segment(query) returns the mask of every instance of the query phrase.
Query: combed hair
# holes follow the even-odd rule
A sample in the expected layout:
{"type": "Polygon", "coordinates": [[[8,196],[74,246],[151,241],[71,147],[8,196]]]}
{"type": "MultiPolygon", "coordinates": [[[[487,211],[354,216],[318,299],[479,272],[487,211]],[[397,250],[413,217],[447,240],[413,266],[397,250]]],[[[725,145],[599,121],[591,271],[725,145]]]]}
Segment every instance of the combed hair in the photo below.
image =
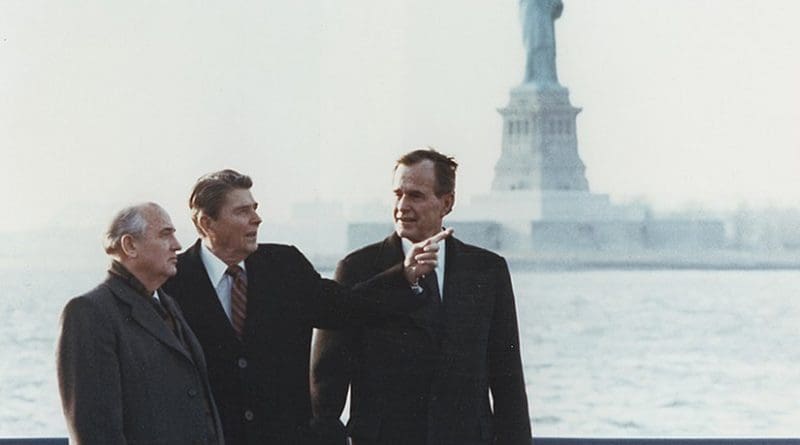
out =
{"type": "Polygon", "coordinates": [[[434,170],[436,178],[435,194],[439,197],[455,191],[455,186],[456,172],[458,165],[454,158],[443,154],[430,147],[427,147],[414,150],[402,156],[395,163],[395,171],[399,165],[412,166],[427,159],[434,163],[434,170]]]}
{"type": "Polygon", "coordinates": [[[144,214],[146,209],[157,204],[152,203],[144,203],[142,204],[132,205],[119,211],[112,220],[104,235],[103,244],[106,253],[111,254],[119,252],[121,247],[121,240],[124,235],[128,234],[136,238],[143,236],[147,230],[148,224],[147,219],[144,214]]]}
{"type": "Polygon", "coordinates": [[[220,171],[209,173],[200,177],[197,181],[193,189],[189,199],[189,207],[191,211],[191,218],[201,236],[204,234],[200,231],[199,223],[200,213],[202,213],[216,219],[224,202],[226,196],[231,190],[238,189],[250,189],[252,186],[252,181],[250,177],[230,169],[226,169],[220,171]]]}

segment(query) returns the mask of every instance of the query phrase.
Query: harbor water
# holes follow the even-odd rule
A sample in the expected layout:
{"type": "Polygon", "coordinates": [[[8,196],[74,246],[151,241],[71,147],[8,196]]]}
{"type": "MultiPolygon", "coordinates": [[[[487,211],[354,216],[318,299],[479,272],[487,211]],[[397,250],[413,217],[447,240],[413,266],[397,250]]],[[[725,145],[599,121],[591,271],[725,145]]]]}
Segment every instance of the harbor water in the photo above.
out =
{"type": "MultiPolygon", "coordinates": [[[[512,274],[516,293],[526,380],[534,434],[544,436],[642,437],[649,436],[800,437],[800,273],[793,271],[596,270],[573,271],[534,271],[513,269],[512,274]]],[[[0,437],[67,435],[59,406],[54,367],[54,347],[60,310],[68,299],[93,287],[105,274],[99,270],[34,269],[18,266],[0,268],[0,437]]]]}

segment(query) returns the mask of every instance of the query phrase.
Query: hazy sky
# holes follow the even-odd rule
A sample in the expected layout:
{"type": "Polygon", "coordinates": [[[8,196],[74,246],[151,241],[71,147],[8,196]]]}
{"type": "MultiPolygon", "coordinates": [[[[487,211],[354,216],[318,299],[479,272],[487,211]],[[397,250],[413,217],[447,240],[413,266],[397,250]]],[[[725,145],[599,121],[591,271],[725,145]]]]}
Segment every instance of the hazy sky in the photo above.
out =
{"type": "MultiPolygon", "coordinates": [[[[508,91],[522,80],[523,55],[516,0],[394,0],[230,1],[226,2],[70,0],[60,1],[4,0],[0,2],[0,186],[5,195],[0,230],[91,223],[126,203],[147,199],[163,203],[175,218],[186,218],[185,201],[194,179],[206,172],[232,166],[253,176],[265,219],[285,217],[292,201],[316,199],[350,202],[387,198],[393,159],[414,146],[432,145],[460,160],[458,200],[488,191],[499,152],[501,120],[495,109],[507,105],[508,91]]],[[[661,209],[675,209],[694,202],[716,208],[735,208],[738,204],[800,206],[800,56],[800,3],[795,0],[564,0],[564,15],[556,22],[558,72],[561,83],[570,89],[572,103],[584,109],[578,118],[579,149],[592,190],[620,200],[642,197],[661,209]]]]}

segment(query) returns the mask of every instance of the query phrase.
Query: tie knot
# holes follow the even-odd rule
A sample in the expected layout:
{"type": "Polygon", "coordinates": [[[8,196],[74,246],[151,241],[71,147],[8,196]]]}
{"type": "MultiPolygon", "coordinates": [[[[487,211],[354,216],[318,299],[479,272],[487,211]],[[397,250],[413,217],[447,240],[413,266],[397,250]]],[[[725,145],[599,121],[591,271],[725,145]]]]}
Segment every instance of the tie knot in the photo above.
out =
{"type": "Polygon", "coordinates": [[[242,275],[244,271],[243,270],[239,265],[232,265],[227,268],[226,273],[227,274],[231,276],[235,279],[242,275]]]}

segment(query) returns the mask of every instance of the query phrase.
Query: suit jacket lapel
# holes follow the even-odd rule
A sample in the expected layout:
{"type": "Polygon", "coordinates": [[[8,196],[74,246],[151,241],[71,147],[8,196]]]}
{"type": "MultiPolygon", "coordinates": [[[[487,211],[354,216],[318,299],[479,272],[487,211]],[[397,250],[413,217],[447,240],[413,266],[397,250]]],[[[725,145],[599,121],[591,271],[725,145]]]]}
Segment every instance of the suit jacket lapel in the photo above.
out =
{"type": "Polygon", "coordinates": [[[474,274],[481,271],[474,270],[471,266],[471,260],[468,253],[463,250],[463,243],[459,240],[451,237],[445,240],[446,246],[446,258],[444,284],[445,291],[444,295],[445,307],[449,305],[451,309],[456,309],[460,307],[465,303],[473,303],[476,296],[475,290],[470,287],[475,278],[474,274]]]}
{"type": "Polygon", "coordinates": [[[443,344],[442,352],[440,358],[440,375],[444,376],[448,375],[454,363],[452,356],[459,353],[456,349],[460,348],[460,340],[463,336],[463,329],[471,329],[477,317],[491,317],[491,314],[480,312],[479,303],[485,290],[487,275],[485,270],[476,269],[476,259],[469,252],[464,250],[464,244],[459,240],[451,237],[446,240],[445,288],[444,303],[446,337],[450,339],[443,344]]]}
{"type": "Polygon", "coordinates": [[[244,261],[247,275],[247,315],[244,328],[244,336],[249,337],[255,334],[255,329],[269,329],[276,325],[275,319],[281,316],[279,306],[277,302],[282,288],[281,283],[275,275],[270,256],[256,255],[251,255],[244,261]]]}
{"type": "Polygon", "coordinates": [[[193,333],[174,300],[169,295],[160,290],[159,295],[162,304],[169,313],[173,316],[177,328],[181,330],[184,344],[201,373],[206,378],[206,365],[201,346],[193,333]]]}
{"type": "Polygon", "coordinates": [[[111,276],[105,281],[105,285],[111,290],[115,297],[127,304],[130,308],[131,314],[131,318],[137,322],[141,327],[167,346],[173,349],[191,361],[192,358],[176,336],[170,329],[167,324],[157,313],[147,300],[116,277],[111,276]]]}
{"type": "Polygon", "coordinates": [[[459,240],[451,237],[446,240],[446,258],[444,288],[445,286],[444,302],[446,317],[450,320],[460,320],[469,319],[469,313],[481,295],[480,285],[486,278],[485,271],[475,268],[474,258],[464,250],[464,244],[459,240]]]}
{"type": "MultiPolygon", "coordinates": [[[[183,304],[193,306],[192,310],[199,315],[195,324],[198,328],[214,334],[218,339],[230,344],[234,344],[238,342],[235,332],[220,302],[215,289],[209,278],[200,256],[201,242],[198,238],[196,243],[185,252],[185,269],[181,274],[185,274],[184,283],[187,290],[183,304]]],[[[248,279],[250,279],[250,273],[248,267],[248,279]]],[[[248,289],[248,298],[251,293],[248,289]]]]}
{"type": "Polygon", "coordinates": [[[396,233],[392,233],[391,235],[384,239],[375,261],[376,273],[379,273],[389,268],[402,261],[404,257],[401,240],[396,233]]]}

